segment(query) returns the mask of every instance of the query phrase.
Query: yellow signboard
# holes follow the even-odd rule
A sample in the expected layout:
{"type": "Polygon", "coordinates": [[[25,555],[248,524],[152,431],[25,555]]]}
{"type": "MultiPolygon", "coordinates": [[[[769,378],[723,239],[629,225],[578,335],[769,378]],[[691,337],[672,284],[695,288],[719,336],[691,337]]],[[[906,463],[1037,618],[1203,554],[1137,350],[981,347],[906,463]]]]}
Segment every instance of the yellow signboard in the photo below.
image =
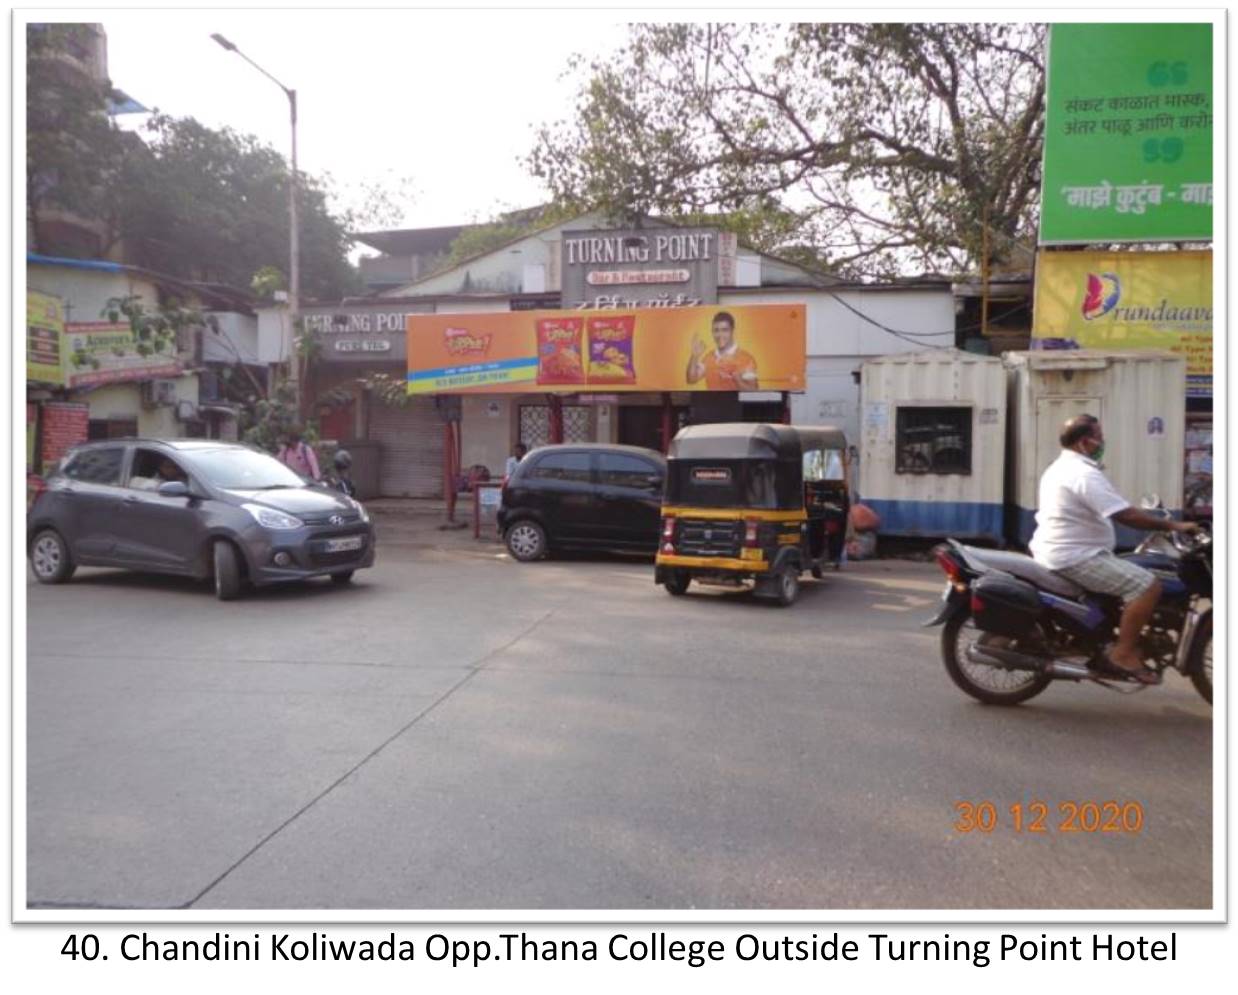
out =
{"type": "Polygon", "coordinates": [[[64,314],[62,302],[59,298],[33,291],[27,291],[27,380],[57,385],[64,385],[63,358],[64,314]]]}
{"type": "Polygon", "coordinates": [[[1038,255],[1033,323],[1033,348],[1165,349],[1187,358],[1187,396],[1212,396],[1212,253],[1208,251],[1141,252],[1065,252],[1048,250],[1038,255]]]}
{"type": "Polygon", "coordinates": [[[474,392],[607,393],[638,391],[802,391],[805,387],[805,306],[768,304],[619,310],[555,310],[469,314],[412,315],[408,317],[408,390],[410,394],[474,392]]]}

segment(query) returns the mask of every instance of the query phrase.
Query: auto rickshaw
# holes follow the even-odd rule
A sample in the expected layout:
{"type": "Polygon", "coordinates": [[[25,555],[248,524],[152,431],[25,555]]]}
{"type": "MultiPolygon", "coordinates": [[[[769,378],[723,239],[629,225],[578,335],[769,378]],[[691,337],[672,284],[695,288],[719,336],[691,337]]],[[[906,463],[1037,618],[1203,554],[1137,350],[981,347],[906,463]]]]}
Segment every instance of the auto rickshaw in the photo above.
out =
{"type": "Polygon", "coordinates": [[[757,594],[789,606],[798,596],[800,574],[806,570],[819,579],[827,563],[838,569],[843,554],[849,502],[847,443],[842,431],[833,427],[807,427],[754,423],[724,423],[689,426],[677,433],[670,446],[654,581],[673,595],[684,595],[691,581],[733,587],[752,586],[757,594]]]}

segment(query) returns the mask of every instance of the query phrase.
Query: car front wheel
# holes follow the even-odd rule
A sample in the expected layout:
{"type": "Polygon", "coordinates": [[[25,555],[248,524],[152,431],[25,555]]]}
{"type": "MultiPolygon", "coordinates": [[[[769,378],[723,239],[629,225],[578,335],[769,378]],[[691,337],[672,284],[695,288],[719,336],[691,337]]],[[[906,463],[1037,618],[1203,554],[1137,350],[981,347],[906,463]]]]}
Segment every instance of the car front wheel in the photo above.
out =
{"type": "Polygon", "coordinates": [[[521,562],[530,562],[541,558],[547,554],[547,540],[545,530],[538,524],[530,520],[522,520],[510,526],[505,533],[505,542],[508,550],[515,559],[521,562]]]}
{"type": "Polygon", "coordinates": [[[239,596],[241,589],[241,573],[238,555],[234,546],[229,541],[221,540],[214,544],[214,576],[216,597],[221,601],[232,600],[239,596]]]}
{"type": "Polygon", "coordinates": [[[56,530],[49,528],[39,532],[32,543],[30,557],[32,569],[37,580],[44,584],[60,584],[69,580],[76,568],[71,559],[67,545],[62,537],[56,530]]]}

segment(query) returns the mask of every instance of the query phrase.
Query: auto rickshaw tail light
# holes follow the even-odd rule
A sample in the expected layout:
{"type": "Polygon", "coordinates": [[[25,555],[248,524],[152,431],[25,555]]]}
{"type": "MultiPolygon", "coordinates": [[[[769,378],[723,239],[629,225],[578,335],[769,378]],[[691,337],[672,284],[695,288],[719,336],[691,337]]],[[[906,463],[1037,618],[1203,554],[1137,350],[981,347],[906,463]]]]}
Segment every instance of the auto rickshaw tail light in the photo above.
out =
{"type": "Polygon", "coordinates": [[[760,524],[758,520],[754,519],[747,519],[745,522],[745,529],[743,545],[750,548],[758,546],[759,528],[760,524]]]}
{"type": "Polygon", "coordinates": [[[666,540],[672,540],[674,536],[675,521],[673,517],[663,517],[662,537],[666,540]]]}

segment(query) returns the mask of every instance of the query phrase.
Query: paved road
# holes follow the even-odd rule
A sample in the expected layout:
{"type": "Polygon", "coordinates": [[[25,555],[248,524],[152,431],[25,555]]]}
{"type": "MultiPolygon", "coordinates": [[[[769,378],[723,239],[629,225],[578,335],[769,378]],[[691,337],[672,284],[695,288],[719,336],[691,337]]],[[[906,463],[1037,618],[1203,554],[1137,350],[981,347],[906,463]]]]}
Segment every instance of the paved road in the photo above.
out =
{"type": "Polygon", "coordinates": [[[933,565],[886,561],[858,564],[805,588],[800,603],[787,611],[722,591],[673,599],[653,586],[647,563],[579,560],[522,566],[488,553],[394,547],[349,590],[323,583],[264,592],[224,605],[196,584],[85,569],[66,587],[29,585],[27,903],[32,907],[477,909],[1201,908],[1211,904],[1211,713],[1184,681],[1125,698],[1097,687],[1059,686],[1013,711],[979,706],[953,688],[937,660],[936,633],[918,628],[937,598],[940,577],[933,565]],[[1139,801],[1146,823],[1136,835],[1057,832],[1059,801],[1139,801]],[[1003,822],[992,834],[955,832],[956,800],[995,801],[1003,822]],[[1007,806],[1039,798],[1052,805],[1045,835],[1015,833],[1007,806]]]}

